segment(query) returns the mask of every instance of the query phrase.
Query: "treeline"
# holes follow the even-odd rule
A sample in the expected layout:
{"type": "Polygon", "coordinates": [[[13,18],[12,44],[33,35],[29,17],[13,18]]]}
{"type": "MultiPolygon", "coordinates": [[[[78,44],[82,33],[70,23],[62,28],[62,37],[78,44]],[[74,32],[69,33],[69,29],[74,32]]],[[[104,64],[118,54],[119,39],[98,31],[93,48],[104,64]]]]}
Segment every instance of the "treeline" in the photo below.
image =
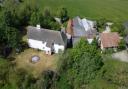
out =
{"type": "Polygon", "coordinates": [[[38,24],[40,24],[43,28],[55,30],[60,30],[60,24],[55,21],[54,17],[58,17],[60,18],[62,23],[66,20],[68,19],[68,14],[66,8],[61,8],[57,10],[59,11],[54,12],[48,7],[44,7],[44,9],[42,10],[38,7],[40,7],[36,0],[31,0],[31,3],[30,0],[4,0],[0,2],[1,3],[0,8],[0,42],[0,54],[3,54],[4,56],[8,56],[6,55],[10,52],[6,52],[6,51],[14,49],[18,49],[20,50],[22,48],[21,43],[22,45],[22,40],[21,40],[23,32],[26,26],[30,25],[35,26],[38,24]]]}

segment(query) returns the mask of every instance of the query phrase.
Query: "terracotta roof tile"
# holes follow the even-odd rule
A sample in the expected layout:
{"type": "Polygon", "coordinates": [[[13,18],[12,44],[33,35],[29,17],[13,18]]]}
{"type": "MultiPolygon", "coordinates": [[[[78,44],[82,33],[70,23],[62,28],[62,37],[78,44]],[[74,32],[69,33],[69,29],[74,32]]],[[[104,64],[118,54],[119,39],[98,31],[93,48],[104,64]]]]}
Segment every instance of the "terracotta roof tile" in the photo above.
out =
{"type": "Polygon", "coordinates": [[[101,33],[100,36],[101,41],[104,48],[113,47],[117,47],[120,41],[119,36],[120,35],[116,32],[111,32],[113,33],[101,33]]]}

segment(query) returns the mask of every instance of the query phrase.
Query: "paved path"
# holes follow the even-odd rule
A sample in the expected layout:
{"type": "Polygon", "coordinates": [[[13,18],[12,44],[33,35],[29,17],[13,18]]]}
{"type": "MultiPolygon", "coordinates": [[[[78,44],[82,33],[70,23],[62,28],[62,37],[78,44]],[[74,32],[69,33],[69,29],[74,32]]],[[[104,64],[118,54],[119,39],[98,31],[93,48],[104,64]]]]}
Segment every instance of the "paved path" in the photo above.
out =
{"type": "Polygon", "coordinates": [[[128,62],[128,52],[126,51],[120,51],[122,52],[115,53],[111,56],[116,59],[124,62],[128,62]]]}

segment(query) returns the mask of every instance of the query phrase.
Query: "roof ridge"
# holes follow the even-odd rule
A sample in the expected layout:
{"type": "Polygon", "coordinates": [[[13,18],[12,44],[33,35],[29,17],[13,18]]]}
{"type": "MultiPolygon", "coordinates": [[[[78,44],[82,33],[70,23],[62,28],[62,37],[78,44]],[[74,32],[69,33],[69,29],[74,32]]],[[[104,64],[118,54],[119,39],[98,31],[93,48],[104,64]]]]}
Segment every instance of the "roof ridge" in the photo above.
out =
{"type": "MultiPolygon", "coordinates": [[[[29,26],[27,27],[31,27],[37,30],[44,31],[42,30],[49,32],[59,33],[60,34],[59,32],[61,31],[57,31],[50,29],[43,28],[37,29],[38,28],[33,26],[29,26]]],[[[30,28],[30,30],[31,30],[31,29],[30,28]]]]}

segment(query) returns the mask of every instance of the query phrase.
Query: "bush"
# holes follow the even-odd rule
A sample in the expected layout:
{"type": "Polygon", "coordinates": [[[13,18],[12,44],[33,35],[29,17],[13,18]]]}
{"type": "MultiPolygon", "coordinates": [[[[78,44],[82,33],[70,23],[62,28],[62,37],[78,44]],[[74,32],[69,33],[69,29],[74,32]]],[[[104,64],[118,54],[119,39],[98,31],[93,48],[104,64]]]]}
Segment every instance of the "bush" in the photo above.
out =
{"type": "Polygon", "coordinates": [[[123,25],[121,24],[123,23],[114,23],[112,26],[112,27],[111,31],[114,32],[118,32],[121,36],[125,36],[125,29],[123,25]]]}
{"type": "Polygon", "coordinates": [[[106,64],[103,66],[102,71],[102,77],[101,75],[102,79],[103,79],[112,84],[114,84],[119,87],[128,87],[127,82],[128,84],[128,74],[127,67],[128,69],[127,63],[120,62],[118,61],[110,60],[106,60],[106,64]]]}
{"type": "Polygon", "coordinates": [[[122,39],[119,44],[119,50],[123,50],[126,49],[126,43],[124,39],[122,39]]]}
{"type": "MultiPolygon", "coordinates": [[[[87,84],[94,79],[95,79],[96,75],[97,75],[97,71],[101,68],[103,64],[102,62],[102,58],[99,51],[95,45],[89,45],[88,42],[82,39],[80,42],[78,42],[74,48],[68,51],[63,55],[62,56],[60,60],[62,65],[60,68],[61,68],[60,72],[61,76],[60,74],[60,80],[56,83],[60,84],[60,82],[63,86],[64,87],[68,88],[79,89],[83,88],[84,89],[86,84],[87,84]]],[[[58,89],[61,87],[59,86],[58,86],[59,88],[58,89]]]]}

